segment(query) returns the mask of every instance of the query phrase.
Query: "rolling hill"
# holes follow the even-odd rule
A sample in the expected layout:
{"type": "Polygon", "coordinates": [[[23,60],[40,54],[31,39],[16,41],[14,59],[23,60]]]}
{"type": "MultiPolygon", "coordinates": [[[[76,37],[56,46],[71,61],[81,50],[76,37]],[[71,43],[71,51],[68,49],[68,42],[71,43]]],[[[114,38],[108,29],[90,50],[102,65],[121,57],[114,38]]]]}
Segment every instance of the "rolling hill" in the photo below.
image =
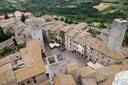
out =
{"type": "MultiPolygon", "coordinates": [[[[113,19],[118,18],[128,19],[128,0],[0,0],[0,16],[2,13],[2,15],[6,13],[12,13],[18,10],[26,12],[27,11],[31,12],[36,16],[41,16],[46,14],[51,15],[57,15],[58,17],[60,16],[62,17],[61,20],[64,20],[63,17],[66,17],[66,20],[69,21],[71,22],[69,23],[75,23],[83,21],[87,22],[90,26],[95,26],[94,24],[98,23],[98,25],[96,25],[96,27],[101,28],[110,28],[111,22],[112,24],[113,19]]],[[[128,31],[125,36],[125,42],[128,42],[128,31]]]]}
{"type": "MultiPolygon", "coordinates": [[[[104,24],[100,26],[104,26],[106,24],[111,23],[114,18],[128,18],[128,6],[123,4],[122,3],[124,2],[120,0],[0,0],[0,14],[10,13],[15,11],[17,10],[24,11],[28,11],[32,12],[35,16],[40,16],[45,14],[61,16],[67,17],[68,19],[79,22],[80,21],[85,21],[91,24],[93,22],[99,22],[104,24]],[[103,7],[101,3],[103,2],[109,3],[112,5],[105,7],[103,8],[105,9],[99,10],[100,9],[103,7]],[[98,6],[99,3],[102,6],[98,6]],[[99,7],[97,8],[94,7],[97,6],[99,7]]],[[[124,1],[125,3],[126,1],[124,0],[124,1]]]]}

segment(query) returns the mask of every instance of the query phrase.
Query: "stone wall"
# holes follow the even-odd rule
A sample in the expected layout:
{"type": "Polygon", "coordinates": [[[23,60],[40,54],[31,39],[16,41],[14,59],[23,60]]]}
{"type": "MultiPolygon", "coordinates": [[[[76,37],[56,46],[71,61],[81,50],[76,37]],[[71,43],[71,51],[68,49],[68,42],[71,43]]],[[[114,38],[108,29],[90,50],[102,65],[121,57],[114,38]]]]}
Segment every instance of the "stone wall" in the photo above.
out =
{"type": "Polygon", "coordinates": [[[28,79],[27,79],[23,81],[18,83],[18,85],[38,85],[40,83],[48,80],[48,77],[46,77],[45,73],[43,74],[41,74],[28,79]]]}
{"type": "MultiPolygon", "coordinates": [[[[14,47],[14,45],[13,38],[9,39],[1,43],[0,44],[0,51],[1,51],[6,47],[14,47]]],[[[18,44],[22,44],[25,43],[25,40],[23,36],[19,36],[15,38],[18,44]]]]}
{"type": "Polygon", "coordinates": [[[87,54],[87,59],[93,62],[93,63],[97,62],[104,65],[111,65],[115,63],[119,63],[119,61],[117,60],[113,60],[115,59],[110,58],[107,56],[101,53],[94,49],[89,48],[88,47],[87,52],[86,56],[87,54]]]}

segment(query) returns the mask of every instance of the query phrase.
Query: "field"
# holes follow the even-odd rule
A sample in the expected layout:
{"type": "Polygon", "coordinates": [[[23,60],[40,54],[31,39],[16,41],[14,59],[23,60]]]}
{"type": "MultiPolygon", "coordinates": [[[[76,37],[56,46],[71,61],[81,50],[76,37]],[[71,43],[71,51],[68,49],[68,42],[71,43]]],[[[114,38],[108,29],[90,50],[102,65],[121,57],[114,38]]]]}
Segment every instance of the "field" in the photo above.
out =
{"type": "Polygon", "coordinates": [[[46,14],[53,15],[61,16],[66,17],[71,20],[77,22],[84,21],[90,24],[94,22],[102,23],[104,24],[108,23],[111,24],[113,19],[118,18],[128,18],[127,13],[128,15],[128,10],[123,10],[123,9],[127,8],[127,6],[121,5],[118,3],[116,3],[121,1],[119,0],[103,0],[103,2],[102,1],[102,0],[68,0],[67,1],[63,0],[0,0],[0,14],[10,13],[15,11],[17,10],[24,11],[28,11],[32,12],[35,16],[41,16],[46,14]],[[104,2],[108,2],[106,3],[102,3],[104,2]],[[123,11],[123,13],[121,12],[123,11]]]}
{"type": "Polygon", "coordinates": [[[111,3],[101,3],[98,5],[94,6],[94,8],[98,9],[100,11],[104,10],[112,5],[111,3]]]}
{"type": "MultiPolygon", "coordinates": [[[[62,20],[66,20],[66,22],[71,23],[85,22],[89,24],[90,26],[94,26],[94,22],[99,24],[95,26],[99,28],[110,28],[110,27],[112,23],[113,19],[118,18],[128,19],[128,1],[126,0],[0,0],[0,14],[12,13],[16,11],[17,10],[25,12],[27,11],[32,12],[36,17],[41,16],[46,14],[54,16],[55,14],[57,17],[61,17],[60,16],[65,18],[66,16],[66,19],[60,19],[62,20]]],[[[126,36],[128,37],[128,32],[126,36]]],[[[126,42],[128,42],[127,40],[126,42]]]]}
{"type": "Polygon", "coordinates": [[[112,3],[119,3],[121,1],[119,0],[103,0],[103,2],[112,3]]]}

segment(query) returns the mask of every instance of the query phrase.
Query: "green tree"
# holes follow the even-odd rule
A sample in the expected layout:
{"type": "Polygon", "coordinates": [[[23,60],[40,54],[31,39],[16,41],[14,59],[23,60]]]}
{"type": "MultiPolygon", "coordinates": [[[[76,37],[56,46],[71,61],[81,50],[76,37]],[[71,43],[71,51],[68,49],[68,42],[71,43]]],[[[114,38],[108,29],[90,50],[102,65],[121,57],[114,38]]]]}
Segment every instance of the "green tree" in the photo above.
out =
{"type": "Polygon", "coordinates": [[[128,0],[123,0],[123,4],[128,5],[128,0]]]}
{"type": "Polygon", "coordinates": [[[64,20],[63,16],[60,20],[60,21],[64,21],[64,20]]]}
{"type": "Polygon", "coordinates": [[[60,20],[56,17],[53,19],[58,20],[60,20]]]}
{"type": "Polygon", "coordinates": [[[60,34],[62,41],[63,42],[61,42],[64,47],[65,39],[65,32],[61,31],[60,30],[60,34]]]}
{"type": "Polygon", "coordinates": [[[68,19],[66,17],[65,22],[66,23],[68,23],[68,19]]]}
{"type": "Polygon", "coordinates": [[[99,28],[107,28],[104,23],[100,23],[99,26],[99,28]]]}
{"type": "Polygon", "coordinates": [[[5,39],[5,34],[1,26],[0,29],[0,42],[4,41],[5,39]]]}
{"type": "Polygon", "coordinates": [[[124,44],[128,46],[128,32],[126,32],[124,40],[124,44]]]}
{"type": "Polygon", "coordinates": [[[0,36],[2,35],[6,35],[5,34],[2,27],[0,27],[0,36]]]}
{"type": "Polygon", "coordinates": [[[2,42],[12,37],[13,35],[14,37],[14,33],[6,32],[7,33],[4,32],[2,27],[0,27],[0,42],[2,42]]]}
{"type": "Polygon", "coordinates": [[[8,17],[7,12],[4,17],[5,19],[9,19],[9,15],[8,17]]]}
{"type": "Polygon", "coordinates": [[[25,22],[26,17],[25,16],[23,13],[21,16],[21,21],[24,22],[25,22]]]}
{"type": "Polygon", "coordinates": [[[68,20],[68,23],[71,24],[74,22],[72,20],[68,20]]]}
{"type": "Polygon", "coordinates": [[[0,52],[1,57],[2,56],[6,56],[12,53],[14,51],[10,48],[5,47],[2,52],[0,52]]]}

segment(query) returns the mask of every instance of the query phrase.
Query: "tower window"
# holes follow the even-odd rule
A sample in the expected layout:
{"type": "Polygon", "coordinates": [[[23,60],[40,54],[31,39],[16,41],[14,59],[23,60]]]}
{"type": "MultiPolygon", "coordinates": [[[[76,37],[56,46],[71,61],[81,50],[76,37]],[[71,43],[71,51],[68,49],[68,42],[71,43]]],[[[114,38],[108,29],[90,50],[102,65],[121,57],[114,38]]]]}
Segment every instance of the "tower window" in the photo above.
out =
{"type": "Polygon", "coordinates": [[[27,83],[28,84],[32,81],[28,80],[27,83]]]}
{"type": "Polygon", "coordinates": [[[35,79],[35,77],[32,78],[35,79]]]}
{"type": "Polygon", "coordinates": [[[25,83],[21,83],[21,85],[25,85],[25,83]]]}
{"type": "Polygon", "coordinates": [[[37,83],[36,79],[35,81],[34,79],[34,83],[37,83]]]}
{"type": "Polygon", "coordinates": [[[46,77],[49,77],[49,73],[46,73],[46,77]]]}

